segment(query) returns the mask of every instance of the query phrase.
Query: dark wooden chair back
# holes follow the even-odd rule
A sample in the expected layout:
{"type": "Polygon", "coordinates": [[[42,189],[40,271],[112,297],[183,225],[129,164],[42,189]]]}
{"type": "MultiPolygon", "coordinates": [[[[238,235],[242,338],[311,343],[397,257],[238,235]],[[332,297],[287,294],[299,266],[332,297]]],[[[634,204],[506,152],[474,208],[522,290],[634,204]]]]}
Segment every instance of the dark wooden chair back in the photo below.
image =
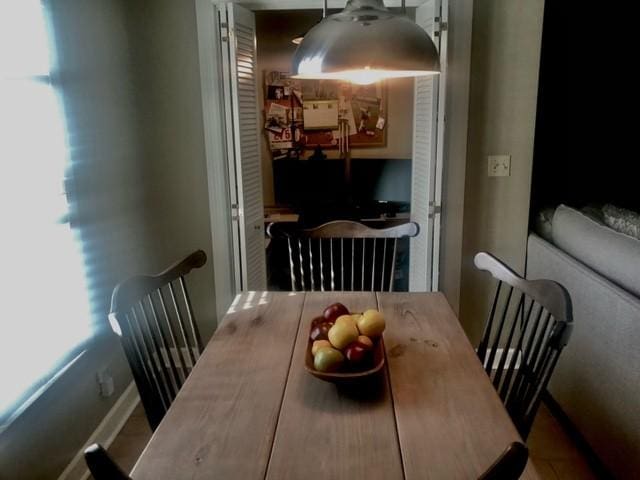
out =
{"type": "Polygon", "coordinates": [[[198,330],[184,277],[193,269],[201,267],[206,263],[206,255],[202,250],[198,250],[157,275],[131,277],[116,286],[113,293],[109,317],[112,328],[121,338],[122,344],[133,374],[148,419],[153,430],[157,427],[182,385],[193,368],[203,349],[202,341],[198,330]]]}
{"type": "Polygon", "coordinates": [[[520,442],[512,442],[495,462],[490,466],[488,470],[479,477],[479,480],[518,480],[522,474],[526,466],[528,459],[528,450],[526,446],[520,442]]]}
{"type": "Polygon", "coordinates": [[[498,259],[487,253],[481,252],[476,255],[475,264],[478,269],[488,271],[497,281],[497,289],[477,353],[512,419],[523,438],[527,437],[540,403],[542,393],[546,388],[562,350],[569,340],[573,325],[572,306],[569,294],[563,286],[551,280],[525,280],[498,259]]]}
{"type": "Polygon", "coordinates": [[[333,221],[311,229],[299,229],[294,225],[283,223],[272,223],[267,228],[268,235],[273,239],[285,239],[288,247],[289,265],[292,291],[393,291],[398,243],[398,239],[416,236],[419,232],[418,224],[411,222],[383,229],[377,229],[352,221],[333,221]]]}
{"type": "Polygon", "coordinates": [[[91,444],[84,452],[85,461],[94,480],[132,480],[128,475],[123,472],[120,468],[111,458],[101,445],[97,444],[91,444]]]}

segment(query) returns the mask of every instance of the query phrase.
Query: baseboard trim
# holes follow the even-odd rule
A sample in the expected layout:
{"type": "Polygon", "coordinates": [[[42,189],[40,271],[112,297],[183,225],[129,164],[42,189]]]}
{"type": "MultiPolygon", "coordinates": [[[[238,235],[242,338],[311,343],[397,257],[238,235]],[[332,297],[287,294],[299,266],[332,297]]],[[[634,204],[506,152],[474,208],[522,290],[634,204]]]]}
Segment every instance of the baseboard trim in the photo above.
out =
{"type": "Polygon", "coordinates": [[[139,402],[140,398],[134,382],[131,382],[81,448],[58,478],[58,480],[86,480],[89,476],[89,472],[85,464],[83,452],[90,445],[94,443],[100,443],[104,448],[108,448],[114,440],[124,425],[139,402]]]}

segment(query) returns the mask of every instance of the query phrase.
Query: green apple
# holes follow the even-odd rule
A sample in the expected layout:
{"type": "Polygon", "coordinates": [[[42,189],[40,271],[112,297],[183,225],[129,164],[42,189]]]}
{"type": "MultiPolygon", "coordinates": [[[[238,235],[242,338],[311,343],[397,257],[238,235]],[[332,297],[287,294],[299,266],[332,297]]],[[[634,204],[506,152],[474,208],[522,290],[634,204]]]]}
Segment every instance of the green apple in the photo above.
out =
{"type": "Polygon", "coordinates": [[[377,310],[370,309],[364,312],[358,321],[357,326],[361,334],[370,337],[376,337],[381,335],[385,328],[385,321],[383,315],[377,310]]]}
{"type": "Polygon", "coordinates": [[[343,354],[337,349],[330,347],[321,347],[316,353],[314,360],[314,368],[319,371],[324,372],[328,372],[337,370],[340,367],[344,360],[343,354]]]}
{"type": "Polygon", "coordinates": [[[328,333],[328,338],[332,345],[339,350],[341,350],[351,343],[356,340],[359,334],[357,326],[352,321],[343,321],[341,322],[337,321],[335,325],[332,326],[328,333]]]}
{"type": "Polygon", "coordinates": [[[319,349],[328,347],[330,348],[332,347],[331,343],[327,340],[317,340],[313,342],[312,347],[312,355],[315,356],[319,349]]]}

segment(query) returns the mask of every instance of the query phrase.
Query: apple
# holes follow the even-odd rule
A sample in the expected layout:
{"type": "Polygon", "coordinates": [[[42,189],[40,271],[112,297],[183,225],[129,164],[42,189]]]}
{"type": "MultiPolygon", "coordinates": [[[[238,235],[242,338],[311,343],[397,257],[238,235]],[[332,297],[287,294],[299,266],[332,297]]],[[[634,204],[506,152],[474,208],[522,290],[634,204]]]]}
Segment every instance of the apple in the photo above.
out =
{"type": "Polygon", "coordinates": [[[344,360],[343,354],[337,349],[330,347],[323,347],[318,350],[314,358],[314,368],[319,371],[324,372],[335,371],[340,367],[344,360]]]}
{"type": "Polygon", "coordinates": [[[315,341],[318,340],[328,340],[328,331],[332,328],[333,324],[326,322],[317,325],[311,329],[310,336],[311,340],[315,341]]]}
{"type": "Polygon", "coordinates": [[[331,343],[327,340],[317,340],[313,342],[312,347],[312,355],[315,356],[318,350],[321,348],[329,347],[330,348],[332,347],[331,343]]]}
{"type": "Polygon", "coordinates": [[[311,323],[311,327],[313,328],[320,324],[325,323],[329,323],[333,324],[335,322],[329,322],[322,316],[318,316],[314,318],[311,323]]]}
{"type": "Polygon", "coordinates": [[[385,321],[383,315],[377,310],[370,309],[364,312],[356,324],[361,334],[370,337],[376,337],[382,334],[385,328],[385,321]]]}
{"type": "Polygon", "coordinates": [[[373,348],[373,341],[368,337],[364,335],[360,335],[357,339],[357,342],[364,346],[367,350],[369,350],[373,348]]]}
{"type": "Polygon", "coordinates": [[[335,324],[342,324],[344,323],[349,324],[356,325],[356,323],[353,318],[352,315],[342,315],[336,319],[335,324]]]}
{"type": "Polygon", "coordinates": [[[344,354],[349,362],[354,363],[358,363],[362,361],[365,357],[367,353],[368,349],[364,345],[357,341],[356,341],[349,344],[344,350],[344,354]]]}
{"type": "Polygon", "coordinates": [[[340,350],[356,340],[359,334],[358,329],[352,322],[342,321],[344,322],[337,323],[331,327],[328,333],[328,339],[334,347],[340,350]]]}
{"type": "Polygon", "coordinates": [[[348,310],[343,304],[339,303],[334,303],[326,308],[323,313],[324,320],[334,323],[338,317],[349,314],[348,310]]]}
{"type": "Polygon", "coordinates": [[[354,313],[356,314],[351,314],[352,320],[357,324],[362,315],[362,313],[354,313]]]}

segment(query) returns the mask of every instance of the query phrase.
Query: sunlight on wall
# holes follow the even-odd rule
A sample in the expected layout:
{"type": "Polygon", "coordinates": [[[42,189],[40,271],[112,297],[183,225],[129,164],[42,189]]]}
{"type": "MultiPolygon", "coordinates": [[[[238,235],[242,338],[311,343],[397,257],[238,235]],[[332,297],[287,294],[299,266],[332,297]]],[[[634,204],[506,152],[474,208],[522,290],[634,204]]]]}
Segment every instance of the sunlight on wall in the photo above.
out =
{"type": "Polygon", "coordinates": [[[80,249],[70,225],[68,200],[65,187],[68,153],[62,109],[52,78],[46,27],[41,4],[38,0],[3,0],[0,4],[0,215],[2,222],[0,257],[1,270],[0,285],[2,312],[0,319],[0,383],[0,427],[8,413],[54,371],[70,352],[92,334],[89,304],[80,249]]]}

